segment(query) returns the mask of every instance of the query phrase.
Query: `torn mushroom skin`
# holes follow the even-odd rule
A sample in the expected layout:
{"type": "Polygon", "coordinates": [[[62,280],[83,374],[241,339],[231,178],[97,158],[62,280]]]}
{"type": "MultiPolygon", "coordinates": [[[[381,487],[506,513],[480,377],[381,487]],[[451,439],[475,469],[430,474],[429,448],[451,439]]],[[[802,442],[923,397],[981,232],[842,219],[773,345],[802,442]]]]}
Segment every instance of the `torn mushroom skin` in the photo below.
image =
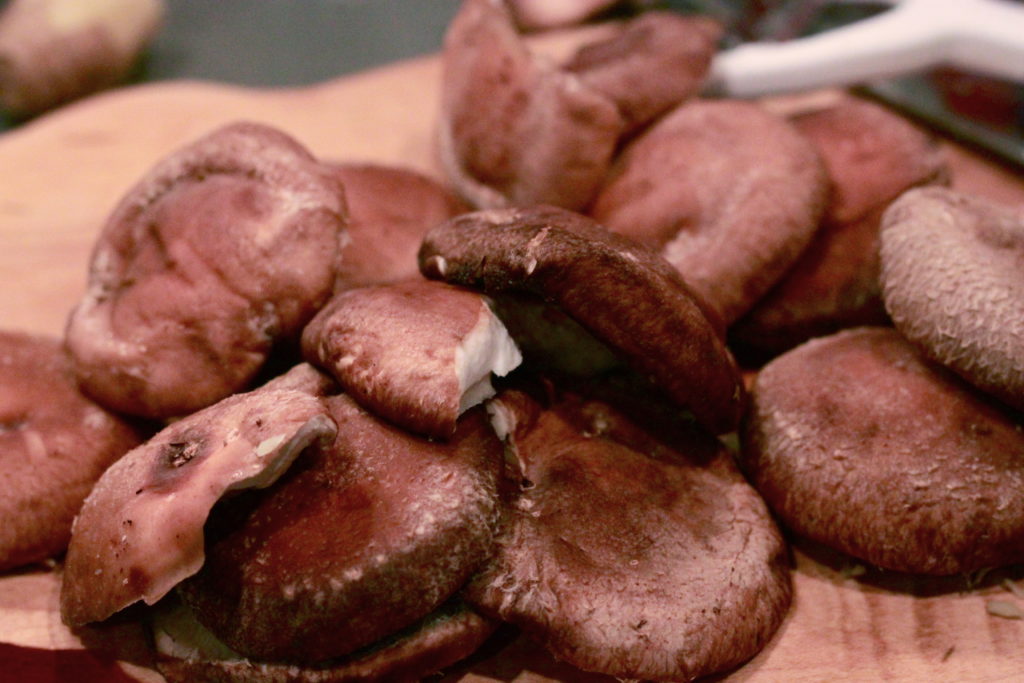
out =
{"type": "Polygon", "coordinates": [[[701,84],[718,39],[717,27],[703,19],[688,19],[666,13],[629,22],[612,39],[583,49],[566,65],[559,65],[533,54],[520,35],[506,6],[498,0],[469,0],[464,2],[445,35],[442,104],[439,133],[441,162],[459,193],[477,208],[545,203],[580,210],[590,202],[609,166],[621,136],[693,94],[701,84]]]}
{"type": "Polygon", "coordinates": [[[343,190],[335,175],[289,135],[257,123],[235,123],[215,131],[161,161],[120,201],[105,225],[92,254],[87,291],[68,319],[65,341],[84,391],[106,406],[128,414],[159,418],[185,415],[247,388],[278,342],[294,338],[332,294],[345,233],[346,213],[343,190]]]}
{"type": "Polygon", "coordinates": [[[345,390],[368,409],[415,433],[446,439],[455,432],[457,419],[463,412],[494,394],[490,375],[504,376],[521,363],[521,353],[482,295],[442,283],[420,279],[400,283],[349,290],[336,295],[305,329],[301,340],[306,359],[333,375],[345,390]]]}
{"type": "Polygon", "coordinates": [[[96,404],[81,394],[59,340],[44,336],[0,331],[0,457],[5,483],[0,500],[0,571],[47,559],[63,552],[67,545],[74,516],[96,481],[108,466],[141,442],[145,430],[96,404]]]}
{"type": "Polygon", "coordinates": [[[759,496],[743,479],[729,455],[713,437],[697,428],[681,439],[666,440],[631,423],[605,404],[563,396],[544,407],[518,392],[505,392],[488,405],[497,428],[518,458],[522,484],[495,556],[467,587],[466,597],[481,610],[516,624],[559,658],[585,670],[631,680],[688,680],[737,666],[760,650],[776,630],[788,608],[791,593],[786,545],[759,496]]]}
{"type": "Polygon", "coordinates": [[[331,165],[344,188],[349,211],[348,234],[350,239],[344,248],[338,270],[337,290],[402,281],[420,277],[416,257],[423,236],[429,228],[470,209],[444,186],[423,174],[404,168],[368,163],[337,163],[331,165]]]}
{"type": "Polygon", "coordinates": [[[657,249],[715,309],[728,326],[751,307],[793,266],[816,232],[828,198],[828,179],[822,162],[813,145],[788,122],[754,102],[699,100],[686,102],[662,118],[627,145],[610,170],[588,213],[607,227],[657,249]]]}
{"type": "Polygon", "coordinates": [[[700,422],[718,434],[735,429],[744,405],[744,391],[736,364],[723,342],[713,316],[674,269],[650,249],[611,232],[584,216],[553,207],[480,211],[456,217],[428,232],[420,252],[421,270],[426,276],[497,295],[507,292],[527,292],[556,307],[665,393],[677,405],[692,412],[700,422]]]}
{"type": "Polygon", "coordinates": [[[213,505],[228,491],[271,485],[303,450],[315,443],[331,440],[337,429],[318,398],[305,392],[270,387],[231,397],[168,426],[150,440],[125,455],[101,476],[76,518],[66,559],[61,594],[61,617],[71,627],[102,620],[137,601],[154,604],[181,580],[197,571],[204,561],[203,526],[213,505]]]}

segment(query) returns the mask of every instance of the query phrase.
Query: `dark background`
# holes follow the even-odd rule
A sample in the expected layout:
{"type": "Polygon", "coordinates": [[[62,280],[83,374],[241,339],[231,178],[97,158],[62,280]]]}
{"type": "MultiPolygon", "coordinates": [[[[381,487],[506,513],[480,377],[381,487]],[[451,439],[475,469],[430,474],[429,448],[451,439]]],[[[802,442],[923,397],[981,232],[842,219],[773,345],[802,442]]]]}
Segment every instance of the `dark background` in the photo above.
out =
{"type": "Polygon", "coordinates": [[[182,78],[197,78],[247,85],[302,85],[320,82],[343,74],[439,50],[445,29],[460,4],[459,0],[168,0],[165,24],[156,39],[139,76],[146,81],[182,78]]]}

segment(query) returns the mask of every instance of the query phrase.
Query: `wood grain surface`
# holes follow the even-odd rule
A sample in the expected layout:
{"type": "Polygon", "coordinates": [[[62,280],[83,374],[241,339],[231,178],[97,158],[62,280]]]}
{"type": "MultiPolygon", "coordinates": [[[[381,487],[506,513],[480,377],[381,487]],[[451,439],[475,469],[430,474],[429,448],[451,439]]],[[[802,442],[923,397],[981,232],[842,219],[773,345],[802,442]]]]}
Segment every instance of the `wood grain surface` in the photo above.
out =
{"type": "MultiPolygon", "coordinates": [[[[101,94],[0,136],[0,323],[3,327],[59,335],[69,310],[83,290],[91,245],[109,210],[132,183],[161,156],[220,125],[240,118],[265,122],[287,131],[324,159],[397,163],[438,176],[433,140],[440,76],[439,59],[423,58],[304,89],[261,91],[194,82],[148,85],[101,94]]],[[[818,549],[801,548],[794,551],[795,605],[777,636],[755,660],[723,678],[732,681],[1024,681],[1024,621],[991,615],[993,601],[1024,607],[1024,600],[1011,591],[1024,585],[1018,568],[1003,569],[983,576],[933,580],[867,571],[854,563],[818,549]]],[[[129,621],[72,635],[57,617],[59,566],[0,576],[0,680],[82,680],[95,664],[96,680],[110,680],[110,662],[126,660],[132,677],[160,680],[145,667],[146,655],[137,626],[129,621]],[[86,659],[67,659],[76,652],[86,659]]],[[[535,645],[522,638],[500,642],[447,676],[445,681],[609,681],[552,661],[535,645]]],[[[950,148],[959,185],[1006,200],[1024,201],[1024,181],[1018,172],[996,167],[963,150],[950,148]]]]}

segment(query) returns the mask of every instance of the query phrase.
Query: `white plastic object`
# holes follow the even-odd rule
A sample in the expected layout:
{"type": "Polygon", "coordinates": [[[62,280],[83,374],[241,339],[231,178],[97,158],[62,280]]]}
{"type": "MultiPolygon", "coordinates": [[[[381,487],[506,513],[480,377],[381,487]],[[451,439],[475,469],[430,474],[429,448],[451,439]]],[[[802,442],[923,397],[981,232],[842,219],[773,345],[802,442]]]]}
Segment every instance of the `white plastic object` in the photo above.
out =
{"type": "Polygon", "coordinates": [[[750,97],[830,86],[845,86],[913,73],[932,66],[947,65],[1024,84],[1024,5],[1005,0],[900,0],[891,8],[870,18],[843,27],[807,37],[779,43],[747,43],[722,53],[713,61],[707,89],[715,93],[740,97],[750,97]]]}

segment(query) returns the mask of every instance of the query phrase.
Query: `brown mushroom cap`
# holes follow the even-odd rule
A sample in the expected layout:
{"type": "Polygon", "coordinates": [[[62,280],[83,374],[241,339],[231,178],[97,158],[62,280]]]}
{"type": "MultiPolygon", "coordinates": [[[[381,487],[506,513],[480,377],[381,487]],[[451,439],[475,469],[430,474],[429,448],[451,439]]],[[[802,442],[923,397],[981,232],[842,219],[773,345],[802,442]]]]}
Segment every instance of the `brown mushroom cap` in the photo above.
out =
{"type": "Polygon", "coordinates": [[[920,347],[928,357],[954,370],[974,385],[1017,408],[1024,409],[1024,207],[1005,206],[943,188],[922,188],[905,193],[885,213],[881,234],[882,288],[886,308],[900,332],[920,347]]]}
{"type": "Polygon", "coordinates": [[[790,119],[815,145],[831,178],[831,196],[821,227],[804,253],[778,284],[730,329],[730,339],[744,347],[758,350],[763,355],[773,356],[815,336],[825,336],[845,327],[887,324],[879,280],[878,235],[882,212],[898,195],[914,186],[949,181],[945,158],[935,139],[902,117],[872,102],[845,96],[822,107],[794,114],[790,119]]]}
{"type": "Polygon", "coordinates": [[[107,467],[140,442],[141,432],[134,426],[90,401],[79,392],[68,361],[58,340],[47,337],[0,331],[0,460],[4,473],[4,484],[0,493],[0,571],[45,559],[62,552],[67,546],[73,519],[95,482],[107,467]]]}
{"type": "Polygon", "coordinates": [[[575,208],[586,204],[608,166],[624,123],[615,105],[602,94],[580,86],[577,78],[535,58],[521,39],[506,8],[499,0],[466,0],[450,24],[444,40],[442,107],[439,133],[441,162],[460,195],[478,207],[547,202],[575,208]]]}
{"type": "Polygon", "coordinates": [[[761,649],[779,625],[791,600],[786,547],[760,496],[743,480],[731,457],[714,438],[699,430],[669,439],[640,429],[604,404],[563,399],[546,410],[520,395],[503,394],[489,405],[497,423],[509,433],[509,445],[521,463],[523,483],[495,557],[467,587],[466,598],[483,611],[516,624],[557,656],[580,668],[626,679],[687,680],[737,666],[761,649]]]}
{"type": "Polygon", "coordinates": [[[705,17],[687,16],[665,11],[648,11],[624,23],[620,29],[608,39],[584,45],[562,66],[565,70],[576,75],[584,86],[602,93],[615,103],[625,122],[625,134],[633,133],[654,120],[697,92],[705,78],[722,32],[720,23],[705,17]]]}
{"type": "Polygon", "coordinates": [[[299,665],[286,663],[255,662],[238,655],[219,642],[195,620],[190,611],[179,603],[172,608],[161,606],[153,622],[155,646],[158,652],[157,668],[170,683],[191,683],[198,680],[214,683],[369,683],[375,681],[417,681],[469,656],[496,630],[497,622],[482,616],[460,600],[453,599],[415,625],[349,656],[316,664],[299,665]]]}
{"type": "Polygon", "coordinates": [[[347,392],[369,410],[413,432],[445,439],[454,434],[459,414],[494,394],[490,381],[491,372],[503,377],[522,361],[517,347],[481,295],[442,283],[419,279],[396,284],[348,290],[335,296],[304,330],[302,342],[305,358],[333,375],[347,392]]]}
{"type": "Polygon", "coordinates": [[[493,550],[493,538],[501,509],[497,484],[502,465],[502,448],[480,407],[464,416],[455,435],[447,442],[433,442],[410,435],[365,412],[351,398],[342,395],[325,398],[339,432],[333,445],[309,452],[259,501],[236,500],[238,507],[223,506],[211,520],[206,564],[178,589],[201,623],[233,650],[260,661],[316,662],[353,652],[423,618],[452,596],[493,550]]]}
{"type": "Polygon", "coordinates": [[[259,124],[241,123],[222,128],[160,161],[122,200],[113,212],[93,251],[87,292],[68,320],[66,342],[84,390],[103,404],[126,413],[158,418],[187,414],[245,388],[263,364],[276,341],[294,337],[331,294],[344,235],[345,208],[342,188],[331,172],[288,135],[259,124]]]}
{"type": "Polygon", "coordinates": [[[813,340],[771,361],[756,378],[752,391],[752,406],[743,433],[742,465],[779,519],[797,533],[883,568],[922,574],[951,574],[1024,561],[1024,438],[1017,417],[945,370],[924,360],[909,342],[892,328],[858,328],[813,340]]]}
{"type": "Polygon", "coordinates": [[[349,214],[347,227],[350,241],[345,245],[338,271],[339,288],[347,288],[394,282],[419,277],[416,255],[423,236],[429,228],[465,211],[469,208],[437,181],[409,169],[382,165],[348,163],[331,165],[344,188],[349,214]]]}
{"type": "Polygon", "coordinates": [[[689,284],[717,309],[727,324],[734,321],[768,291],[801,254],[817,229],[827,198],[828,180],[815,148],[791,124],[749,101],[688,101],[663,118],[628,145],[616,161],[589,212],[601,224],[660,250],[667,260],[680,271],[689,284]]]}
{"type": "Polygon", "coordinates": [[[550,206],[527,209],[502,209],[465,214],[434,228],[425,238],[420,254],[421,269],[426,276],[492,293],[523,291],[538,295],[573,318],[577,323],[663,389],[674,402],[691,411],[705,425],[717,433],[734,430],[743,406],[743,389],[736,365],[700,303],[676,271],[652,251],[607,230],[584,216],[550,206]]]}
{"type": "Polygon", "coordinates": [[[445,37],[442,106],[439,135],[442,165],[462,196],[477,208],[545,203],[580,210],[591,200],[608,168],[620,137],[693,94],[699,88],[716,46],[718,31],[709,21],[662,14],[625,23],[618,35],[584,49],[564,67],[534,55],[518,34],[510,12],[501,0],[467,0],[454,18],[445,37]]]}
{"type": "Polygon", "coordinates": [[[141,599],[152,605],[185,577],[195,573],[204,562],[203,527],[211,508],[228,491],[269,486],[307,446],[333,438],[335,427],[318,397],[292,389],[277,389],[273,385],[245,394],[235,395],[168,426],[147,442],[125,455],[106,471],[94,487],[75,520],[65,564],[61,594],[61,617],[67,625],[76,626],[104,619],[141,599]]]}

